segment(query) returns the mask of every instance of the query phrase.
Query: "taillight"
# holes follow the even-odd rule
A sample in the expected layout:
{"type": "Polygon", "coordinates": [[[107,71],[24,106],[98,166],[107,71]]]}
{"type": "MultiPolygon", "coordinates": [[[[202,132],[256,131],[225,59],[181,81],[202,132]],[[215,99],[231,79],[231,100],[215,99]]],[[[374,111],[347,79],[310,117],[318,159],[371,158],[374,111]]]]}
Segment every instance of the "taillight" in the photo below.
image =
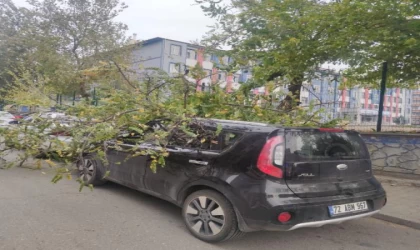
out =
{"type": "Polygon", "coordinates": [[[258,158],[257,165],[258,169],[262,172],[268,175],[278,178],[283,178],[283,172],[280,166],[282,166],[284,161],[284,143],[283,145],[284,140],[282,136],[276,136],[269,139],[264,146],[258,158]]]}

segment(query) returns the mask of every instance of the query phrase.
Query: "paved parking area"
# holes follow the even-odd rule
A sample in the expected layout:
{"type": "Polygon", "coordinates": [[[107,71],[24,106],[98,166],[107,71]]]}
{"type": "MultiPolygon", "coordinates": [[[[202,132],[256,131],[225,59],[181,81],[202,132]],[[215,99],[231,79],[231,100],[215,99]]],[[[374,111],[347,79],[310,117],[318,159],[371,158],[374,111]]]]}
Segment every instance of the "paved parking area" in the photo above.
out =
{"type": "Polygon", "coordinates": [[[420,231],[370,218],[313,229],[305,229],[289,232],[262,232],[250,233],[240,239],[215,245],[204,243],[192,237],[187,231],[182,222],[179,208],[167,202],[115,184],[108,184],[102,187],[98,187],[92,192],[87,189],[79,194],[77,182],[64,180],[55,185],[50,182],[51,176],[43,174],[39,171],[18,168],[7,170],[0,170],[0,250],[57,250],[62,249],[77,250],[103,249],[122,250],[140,249],[144,250],[177,249],[193,250],[224,249],[240,250],[255,249],[263,250],[284,249],[332,249],[412,249],[418,250],[420,245],[420,231]]]}
{"type": "Polygon", "coordinates": [[[405,220],[414,222],[420,225],[420,187],[406,186],[395,184],[397,185],[393,185],[386,183],[382,183],[387,193],[388,197],[388,203],[383,210],[382,213],[389,216],[399,217],[405,220]]]}

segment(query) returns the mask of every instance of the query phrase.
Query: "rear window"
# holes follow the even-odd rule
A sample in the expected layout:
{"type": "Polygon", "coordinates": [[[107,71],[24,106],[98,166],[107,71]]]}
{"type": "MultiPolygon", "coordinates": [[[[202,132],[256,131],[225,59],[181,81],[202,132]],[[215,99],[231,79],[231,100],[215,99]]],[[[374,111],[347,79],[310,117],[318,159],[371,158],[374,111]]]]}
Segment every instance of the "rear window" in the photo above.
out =
{"type": "Polygon", "coordinates": [[[341,132],[336,133],[316,131],[291,131],[286,134],[286,157],[288,161],[296,162],[301,161],[319,161],[343,159],[363,159],[368,157],[368,155],[363,142],[359,135],[357,134],[341,132]]]}

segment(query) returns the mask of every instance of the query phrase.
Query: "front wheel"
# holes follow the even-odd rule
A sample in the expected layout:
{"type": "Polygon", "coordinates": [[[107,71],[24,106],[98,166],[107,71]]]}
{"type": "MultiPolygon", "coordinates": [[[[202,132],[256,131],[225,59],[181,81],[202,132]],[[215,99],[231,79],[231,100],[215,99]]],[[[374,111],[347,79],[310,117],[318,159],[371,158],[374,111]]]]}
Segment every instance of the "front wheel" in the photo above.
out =
{"type": "Polygon", "coordinates": [[[188,196],[184,203],[182,212],[184,221],[189,231],[196,237],[201,240],[208,242],[218,242],[230,239],[243,233],[239,230],[235,212],[231,203],[224,196],[217,192],[210,190],[201,190],[196,192],[195,192],[188,196]]]}

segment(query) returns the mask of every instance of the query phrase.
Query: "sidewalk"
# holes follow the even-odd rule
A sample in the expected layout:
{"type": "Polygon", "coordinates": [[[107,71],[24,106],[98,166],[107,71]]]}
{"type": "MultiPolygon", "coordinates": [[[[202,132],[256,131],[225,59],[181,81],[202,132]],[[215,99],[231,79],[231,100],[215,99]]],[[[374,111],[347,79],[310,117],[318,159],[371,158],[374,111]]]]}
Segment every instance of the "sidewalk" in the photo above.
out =
{"type": "Polygon", "coordinates": [[[381,211],[381,213],[374,216],[375,218],[402,225],[414,228],[420,230],[420,181],[412,180],[399,179],[391,177],[380,176],[376,176],[377,178],[382,184],[387,193],[388,201],[386,206],[381,211]]]}

